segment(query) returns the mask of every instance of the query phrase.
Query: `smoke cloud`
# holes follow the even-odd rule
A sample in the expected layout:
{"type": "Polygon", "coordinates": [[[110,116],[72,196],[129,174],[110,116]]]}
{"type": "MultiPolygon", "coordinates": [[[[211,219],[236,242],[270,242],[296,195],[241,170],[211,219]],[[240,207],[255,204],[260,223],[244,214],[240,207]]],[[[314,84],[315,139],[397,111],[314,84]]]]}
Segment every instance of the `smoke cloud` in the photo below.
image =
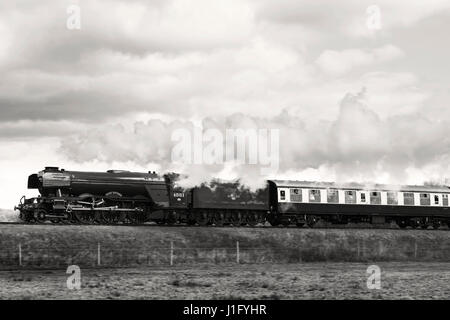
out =
{"type": "Polygon", "coordinates": [[[199,126],[190,121],[169,121],[153,120],[135,123],[131,131],[120,125],[105,126],[65,140],[60,149],[70,159],[81,163],[96,160],[107,162],[132,162],[140,166],[155,165],[162,172],[173,171],[187,174],[189,179],[180,181],[183,186],[197,185],[215,178],[231,180],[239,179],[245,184],[253,188],[263,185],[265,178],[353,182],[402,184],[409,183],[423,183],[427,181],[441,181],[450,175],[450,126],[447,120],[432,121],[419,113],[412,113],[407,116],[394,116],[383,119],[367,104],[365,88],[358,93],[348,93],[341,99],[337,118],[333,121],[321,121],[311,122],[306,119],[295,116],[285,110],[273,118],[256,117],[238,113],[225,117],[215,118],[209,117],[204,119],[199,126]],[[174,142],[171,138],[174,130],[183,129],[192,134],[198,126],[204,131],[212,128],[224,132],[228,129],[279,129],[279,171],[265,175],[261,174],[261,164],[240,163],[236,161],[226,161],[222,164],[193,164],[173,163],[171,158],[174,142]]]}

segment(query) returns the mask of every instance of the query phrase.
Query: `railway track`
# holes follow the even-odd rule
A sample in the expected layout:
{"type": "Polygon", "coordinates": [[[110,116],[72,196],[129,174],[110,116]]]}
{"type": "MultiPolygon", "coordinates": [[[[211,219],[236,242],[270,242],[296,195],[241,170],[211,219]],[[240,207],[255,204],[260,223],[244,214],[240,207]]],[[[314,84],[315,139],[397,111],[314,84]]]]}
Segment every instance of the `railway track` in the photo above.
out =
{"type": "Polygon", "coordinates": [[[449,231],[450,228],[446,227],[435,229],[430,227],[426,229],[416,228],[410,228],[402,229],[397,226],[389,225],[378,226],[374,227],[375,226],[341,225],[325,225],[310,227],[282,226],[259,225],[255,226],[235,226],[231,225],[217,226],[211,225],[207,226],[195,225],[190,225],[182,223],[176,224],[162,224],[152,223],[130,224],[113,224],[97,223],[93,224],[71,223],[54,223],[50,222],[46,223],[38,223],[36,222],[30,223],[15,221],[17,222],[5,222],[0,221],[0,225],[16,225],[31,226],[35,225],[44,226],[77,226],[81,227],[92,226],[115,226],[119,227],[123,226],[144,227],[160,227],[175,228],[179,227],[206,228],[243,228],[266,229],[313,229],[318,230],[337,229],[360,230],[409,230],[407,231],[422,230],[449,231]]]}

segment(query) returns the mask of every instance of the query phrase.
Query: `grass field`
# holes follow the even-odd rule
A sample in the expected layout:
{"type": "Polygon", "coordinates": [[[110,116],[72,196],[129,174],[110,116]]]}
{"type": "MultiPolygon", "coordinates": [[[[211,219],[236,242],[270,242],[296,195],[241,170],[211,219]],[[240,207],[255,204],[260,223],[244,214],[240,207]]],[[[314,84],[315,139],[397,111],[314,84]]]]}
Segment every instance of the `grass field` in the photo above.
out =
{"type": "Polygon", "coordinates": [[[381,299],[450,298],[450,234],[449,230],[311,229],[283,228],[228,228],[128,226],[0,225],[0,298],[29,299],[137,299],[381,299]],[[68,290],[66,268],[73,263],[81,267],[82,285],[80,290],[68,290]],[[382,289],[370,290],[366,287],[368,265],[379,265],[382,271],[382,289]],[[237,243],[239,243],[239,264],[237,260],[237,243]]]}
{"type": "Polygon", "coordinates": [[[204,227],[107,226],[0,225],[0,268],[18,268],[20,244],[22,268],[64,268],[71,263],[86,267],[94,267],[98,265],[98,254],[100,248],[101,267],[165,266],[171,262],[175,265],[217,264],[234,263],[237,259],[237,241],[239,245],[239,262],[246,264],[317,262],[347,262],[402,261],[450,262],[450,232],[446,230],[389,230],[369,229],[365,230],[337,229],[258,228],[210,228],[204,227]]]}
{"type": "Polygon", "coordinates": [[[64,270],[0,271],[0,299],[450,299],[450,263],[403,263],[383,262],[378,265],[381,269],[381,289],[368,289],[366,284],[368,276],[367,272],[368,263],[314,263],[292,264],[206,266],[194,268],[179,267],[107,269],[81,269],[81,290],[69,290],[66,285],[67,275],[64,270]]]}

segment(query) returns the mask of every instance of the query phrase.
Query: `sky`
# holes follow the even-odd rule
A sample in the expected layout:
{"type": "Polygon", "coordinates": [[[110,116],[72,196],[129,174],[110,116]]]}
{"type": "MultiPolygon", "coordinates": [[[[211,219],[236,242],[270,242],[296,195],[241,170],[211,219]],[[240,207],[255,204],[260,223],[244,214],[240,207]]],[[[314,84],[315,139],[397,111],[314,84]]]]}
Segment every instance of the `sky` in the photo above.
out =
{"type": "Polygon", "coordinates": [[[196,182],[210,177],[237,178],[248,184],[268,178],[413,184],[429,182],[441,183],[450,176],[450,41],[450,2],[438,0],[379,1],[349,0],[336,1],[260,0],[92,0],[30,1],[17,0],[0,2],[0,208],[12,208],[23,194],[36,195],[35,191],[26,189],[27,176],[49,166],[57,166],[70,170],[103,171],[109,169],[179,171],[198,177],[196,182]],[[171,133],[178,128],[191,129],[196,126],[225,130],[229,128],[279,129],[279,170],[266,178],[255,166],[229,163],[214,166],[176,165],[171,162],[171,133]]]}

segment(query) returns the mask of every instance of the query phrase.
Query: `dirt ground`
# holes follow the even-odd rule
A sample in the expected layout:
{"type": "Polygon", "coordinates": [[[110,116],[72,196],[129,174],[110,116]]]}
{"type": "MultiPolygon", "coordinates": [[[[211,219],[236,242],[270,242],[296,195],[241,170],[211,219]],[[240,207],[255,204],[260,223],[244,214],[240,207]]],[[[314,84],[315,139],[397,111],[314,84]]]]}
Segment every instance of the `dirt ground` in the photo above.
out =
{"type": "Polygon", "coordinates": [[[81,270],[81,289],[68,290],[66,282],[69,276],[65,270],[0,271],[0,299],[7,299],[450,299],[450,263],[378,263],[381,270],[381,289],[367,289],[368,269],[369,263],[314,263],[267,265],[253,265],[203,266],[152,268],[91,269],[81,270]]]}

